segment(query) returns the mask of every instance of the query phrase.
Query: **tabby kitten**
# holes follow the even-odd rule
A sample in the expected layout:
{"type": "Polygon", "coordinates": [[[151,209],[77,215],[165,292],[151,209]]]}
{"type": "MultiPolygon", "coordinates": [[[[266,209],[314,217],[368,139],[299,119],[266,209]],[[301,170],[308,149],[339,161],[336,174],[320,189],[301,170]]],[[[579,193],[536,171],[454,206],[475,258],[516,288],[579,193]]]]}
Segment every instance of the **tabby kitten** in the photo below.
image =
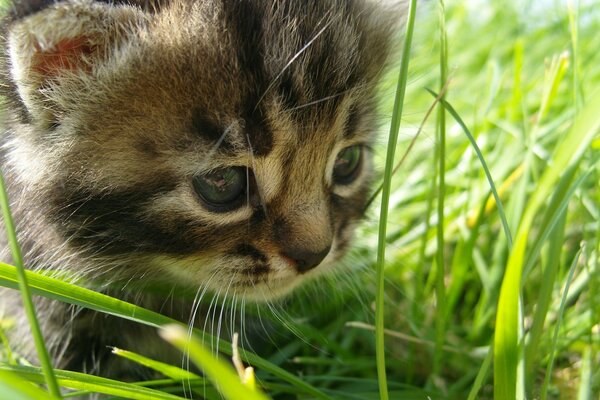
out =
{"type": "MultiPolygon", "coordinates": [[[[371,180],[370,145],[374,139],[374,89],[389,51],[389,42],[397,17],[387,6],[368,0],[143,0],[94,2],[90,0],[44,1],[27,0],[17,3],[3,25],[2,89],[6,102],[1,158],[27,268],[51,270],[94,288],[184,320],[190,318],[193,302],[172,296],[180,290],[203,290],[258,301],[282,296],[301,283],[327,270],[346,253],[353,227],[363,214],[371,180]],[[165,286],[167,295],[152,295],[139,288],[151,282],[165,286]]],[[[137,378],[139,373],[109,354],[108,346],[118,346],[171,362],[180,357],[157,338],[155,331],[123,320],[44,299],[37,299],[38,314],[57,368],[99,371],[102,375],[137,378]]],[[[6,312],[18,318],[12,342],[21,346],[18,350],[35,361],[28,326],[20,311],[18,292],[3,290],[0,302],[6,312]]],[[[11,262],[7,250],[1,260],[11,262]]]]}

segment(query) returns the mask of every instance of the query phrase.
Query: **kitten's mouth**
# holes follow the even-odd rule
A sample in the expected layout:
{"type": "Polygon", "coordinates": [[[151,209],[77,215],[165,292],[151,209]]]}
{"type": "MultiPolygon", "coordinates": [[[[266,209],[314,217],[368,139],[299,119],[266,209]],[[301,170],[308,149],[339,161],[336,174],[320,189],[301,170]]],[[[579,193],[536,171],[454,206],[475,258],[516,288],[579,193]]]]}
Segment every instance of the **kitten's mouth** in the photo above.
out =
{"type": "Polygon", "coordinates": [[[242,296],[250,300],[261,301],[266,301],[287,295],[304,282],[311,278],[320,274],[333,260],[334,252],[331,248],[327,248],[327,253],[318,255],[312,260],[307,261],[299,260],[284,254],[281,252],[274,256],[269,257],[270,260],[268,272],[262,275],[254,275],[246,276],[236,282],[237,291],[242,296]]]}
{"type": "Polygon", "coordinates": [[[293,291],[303,280],[297,275],[292,277],[283,277],[273,278],[261,281],[260,282],[248,281],[237,282],[235,293],[236,294],[241,296],[248,300],[259,302],[264,302],[282,297],[293,291]]]}
{"type": "Polygon", "coordinates": [[[244,249],[246,254],[214,255],[210,257],[179,259],[161,256],[154,258],[152,263],[175,278],[180,284],[206,287],[211,291],[228,296],[236,296],[259,302],[267,301],[287,295],[301,284],[317,276],[335,261],[337,253],[335,243],[327,249],[326,254],[304,253],[299,252],[293,253],[273,249],[260,253],[258,247],[248,246],[244,249]]]}

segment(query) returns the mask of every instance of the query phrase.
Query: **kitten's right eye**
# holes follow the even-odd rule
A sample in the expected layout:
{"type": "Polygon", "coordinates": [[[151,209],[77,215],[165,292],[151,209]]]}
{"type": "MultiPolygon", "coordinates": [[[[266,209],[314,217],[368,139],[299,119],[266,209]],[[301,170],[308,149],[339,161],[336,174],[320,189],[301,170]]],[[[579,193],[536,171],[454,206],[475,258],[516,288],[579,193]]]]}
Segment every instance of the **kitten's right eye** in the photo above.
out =
{"type": "Polygon", "coordinates": [[[340,185],[345,185],[351,183],[357,176],[360,171],[362,156],[362,147],[359,145],[355,145],[343,149],[337,156],[335,162],[333,174],[334,182],[340,185]]]}
{"type": "Polygon", "coordinates": [[[241,206],[246,196],[247,180],[247,172],[245,167],[229,167],[211,171],[205,174],[197,175],[193,178],[193,186],[196,192],[207,208],[215,212],[226,212],[231,211],[241,206]]]}

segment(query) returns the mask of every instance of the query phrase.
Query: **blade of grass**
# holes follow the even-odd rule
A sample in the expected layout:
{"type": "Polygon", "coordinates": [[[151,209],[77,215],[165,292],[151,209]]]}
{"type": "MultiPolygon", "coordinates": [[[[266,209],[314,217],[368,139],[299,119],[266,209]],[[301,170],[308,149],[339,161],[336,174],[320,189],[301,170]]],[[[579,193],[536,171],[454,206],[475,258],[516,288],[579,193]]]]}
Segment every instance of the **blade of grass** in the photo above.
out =
{"type": "MultiPolygon", "coordinates": [[[[437,245],[436,254],[436,283],[435,287],[436,299],[435,324],[436,328],[436,347],[434,353],[434,364],[433,371],[434,377],[439,376],[442,368],[443,353],[441,350],[444,345],[446,331],[445,327],[446,323],[446,298],[445,277],[446,271],[445,264],[444,209],[444,205],[446,194],[445,177],[446,169],[446,115],[445,108],[438,104],[437,126],[438,134],[438,142],[437,146],[439,167],[438,176],[438,195],[437,212],[438,218],[436,240],[437,245]]],[[[448,55],[447,40],[445,24],[445,6],[443,0],[439,0],[440,67],[440,88],[443,89],[448,79],[448,55]]],[[[444,102],[447,95],[443,94],[439,101],[444,102]]]]}
{"type": "MultiPolygon", "coordinates": [[[[133,384],[76,372],[59,370],[55,370],[55,374],[61,386],[73,389],[124,397],[130,399],[146,400],[150,399],[163,400],[181,400],[181,397],[133,384]]],[[[0,365],[1,369],[12,373],[30,382],[43,383],[43,376],[39,368],[24,366],[18,366],[0,365]]]]}
{"type": "Polygon", "coordinates": [[[549,82],[545,86],[545,91],[542,98],[542,102],[538,114],[538,118],[536,122],[536,127],[539,127],[542,121],[546,118],[551,106],[556,99],[559,84],[561,83],[568,67],[568,55],[564,53],[563,54],[553,57],[547,72],[547,78],[549,82]]]}
{"type": "Polygon", "coordinates": [[[57,399],[46,392],[31,384],[29,381],[25,380],[14,374],[0,369],[0,394],[2,399],[19,400],[53,400],[57,399]]]}
{"type": "Polygon", "coordinates": [[[408,68],[415,21],[416,9],[417,4],[416,0],[411,0],[409,4],[408,17],[402,56],[389,136],[385,167],[379,226],[378,244],[376,270],[377,291],[376,296],[376,351],[377,369],[380,392],[380,399],[388,400],[387,380],[385,367],[384,322],[384,288],[385,278],[384,274],[387,224],[392,173],[394,164],[394,158],[400,125],[408,76],[408,68]]]}
{"type": "Polygon", "coordinates": [[[573,65],[573,86],[574,104],[576,112],[579,111],[584,100],[583,92],[580,79],[579,54],[579,14],[580,4],[579,0],[568,0],[567,5],[572,49],[571,54],[573,65]]]}
{"type": "Polygon", "coordinates": [[[499,400],[513,400],[516,395],[516,389],[519,342],[518,327],[518,315],[522,276],[528,238],[535,216],[546,200],[553,191],[555,183],[563,172],[568,168],[578,164],[600,127],[600,117],[597,113],[597,105],[600,100],[600,93],[597,93],[577,118],[575,124],[569,132],[556,147],[556,152],[552,158],[552,162],[541,177],[527,205],[517,232],[513,247],[510,253],[501,288],[496,317],[496,330],[494,342],[494,388],[495,398],[499,400]]]}
{"type": "MultiPolygon", "coordinates": [[[[392,175],[395,175],[396,173],[410,154],[412,149],[415,145],[420,135],[423,130],[425,125],[434,109],[438,103],[440,98],[445,95],[448,86],[450,82],[448,81],[445,85],[440,92],[439,97],[436,97],[429,107],[424,116],[416,132],[403,154],[401,158],[395,166],[392,171],[392,175]]],[[[371,196],[367,202],[365,209],[366,211],[375,199],[381,192],[383,188],[383,181],[371,196]]]]}
{"type": "MultiPolygon", "coordinates": [[[[583,353],[583,358],[580,376],[581,382],[578,395],[578,400],[591,400],[593,393],[597,393],[600,388],[600,377],[597,372],[594,376],[594,371],[598,364],[594,362],[594,355],[597,354],[597,347],[600,342],[600,332],[595,328],[598,320],[600,322],[600,304],[598,296],[590,295],[588,302],[590,311],[589,316],[589,329],[587,335],[587,343],[583,353]]],[[[590,240],[591,244],[588,249],[595,257],[587,256],[592,261],[585,264],[590,275],[588,287],[589,293],[597,293],[600,286],[600,218],[596,221],[595,238],[590,240]]],[[[600,166],[596,162],[592,177],[592,181],[597,183],[600,179],[600,166]]],[[[594,197],[598,205],[600,203],[600,191],[597,191],[594,197]]]]}
{"type": "Polygon", "coordinates": [[[590,176],[591,170],[587,171],[572,184],[576,168],[570,168],[563,176],[556,187],[552,198],[548,206],[543,220],[539,227],[540,233],[529,251],[525,264],[523,276],[526,278],[540,254],[543,243],[549,238],[547,264],[544,269],[538,296],[537,295],[536,308],[530,330],[525,352],[527,387],[531,391],[533,387],[535,361],[540,351],[539,347],[545,320],[552,298],[552,290],[556,280],[565,232],[567,207],[576,189],[590,176]]]}
{"type": "Polygon", "coordinates": [[[191,372],[178,367],[154,360],[136,353],[118,348],[113,348],[112,353],[116,355],[127,359],[138,364],[152,369],[167,377],[177,380],[187,380],[189,379],[202,380],[201,377],[191,372]]]}
{"type": "Polygon", "coordinates": [[[241,382],[237,374],[229,365],[215,357],[207,350],[194,337],[190,337],[185,329],[178,325],[168,325],[160,331],[161,336],[180,350],[189,355],[196,365],[200,367],[206,375],[214,384],[224,397],[231,400],[236,400],[240,399],[249,400],[267,400],[267,396],[257,389],[253,390],[241,382]]]}
{"type": "MultiPolygon", "coordinates": [[[[422,314],[419,309],[423,294],[422,284],[424,273],[423,268],[419,268],[415,274],[415,289],[414,296],[412,300],[411,313],[410,319],[413,321],[422,321],[422,314]]],[[[424,128],[426,123],[439,101],[438,96],[429,107],[424,116],[415,135],[414,135],[401,158],[395,166],[392,172],[394,176],[407,158],[424,128]]],[[[431,210],[433,205],[433,195],[428,202],[425,220],[425,226],[424,233],[419,254],[420,260],[419,265],[424,265],[427,240],[427,232],[429,231],[431,210]]],[[[372,203],[383,189],[383,182],[373,194],[368,201],[365,210],[369,208],[372,203]]],[[[409,365],[414,364],[410,361],[414,358],[414,348],[410,346],[408,352],[409,365]]],[[[443,96],[446,91],[449,81],[448,81],[441,91],[439,96],[443,96]]],[[[412,380],[412,367],[408,372],[407,382],[412,380]]],[[[435,189],[436,176],[432,181],[432,185],[435,189]]],[[[437,166],[437,157],[434,162],[437,166]]],[[[429,192],[434,193],[434,189],[429,192]]]]}
{"type": "MultiPolygon", "coordinates": [[[[428,347],[435,348],[436,342],[412,336],[399,332],[388,329],[385,329],[385,334],[391,337],[393,337],[409,343],[417,344],[428,347]]],[[[458,347],[445,345],[440,350],[446,353],[453,353],[465,355],[474,358],[481,358],[480,349],[468,350],[467,349],[458,347]]],[[[375,331],[375,326],[358,321],[349,321],[344,325],[348,327],[361,329],[375,331]]],[[[332,362],[341,362],[336,360],[332,362]]]]}
{"type": "Polygon", "coordinates": [[[539,234],[535,239],[531,248],[527,255],[524,268],[524,277],[528,276],[539,257],[543,245],[550,235],[555,227],[559,222],[563,213],[565,213],[569,203],[576,190],[590,175],[592,171],[591,169],[584,173],[572,184],[577,168],[571,168],[565,172],[556,186],[554,193],[546,211],[544,218],[539,227],[539,234]]]}
{"type": "Polygon", "coordinates": [[[523,98],[522,85],[523,58],[524,48],[522,38],[518,38],[515,42],[514,49],[514,71],[512,96],[510,104],[510,116],[513,121],[518,120],[522,114],[522,96],[523,98]]]}
{"type": "Polygon", "coordinates": [[[541,400],[546,400],[548,395],[548,389],[550,382],[558,342],[558,338],[566,303],[567,297],[573,276],[581,254],[583,249],[580,249],[575,256],[570,267],[559,309],[553,335],[552,344],[550,348],[550,359],[547,366],[545,377],[542,387],[541,394],[541,400]]]}
{"type": "Polygon", "coordinates": [[[16,362],[15,358],[5,333],[5,326],[3,326],[4,321],[0,318],[0,348],[2,348],[4,352],[4,357],[9,364],[15,364],[16,362]]]}
{"type": "Polygon", "coordinates": [[[457,243],[451,263],[451,271],[452,277],[447,292],[445,308],[446,315],[453,315],[457,304],[467,280],[468,272],[472,270],[473,264],[473,252],[476,242],[479,237],[480,228],[484,218],[487,200],[490,196],[489,194],[481,204],[479,211],[473,221],[470,225],[470,229],[467,241],[461,240],[457,243]]]}
{"type": "Polygon", "coordinates": [[[16,229],[13,220],[3,175],[0,170],[0,207],[1,207],[12,257],[17,268],[19,289],[21,294],[25,311],[31,330],[40,363],[46,379],[46,384],[50,393],[55,397],[60,398],[61,394],[54,374],[52,365],[39,324],[29,288],[20,247],[17,238],[16,229]]]}
{"type": "MultiPolygon", "coordinates": [[[[512,247],[512,236],[504,210],[501,199],[499,195],[488,167],[484,157],[475,139],[460,116],[452,106],[452,105],[443,99],[439,101],[461,127],[463,131],[467,136],[481,163],[495,200],[497,205],[505,235],[508,241],[509,247],[512,247]]],[[[430,89],[426,89],[432,96],[437,97],[438,95],[430,89]]]]}
{"type": "MultiPolygon", "coordinates": [[[[45,276],[33,271],[26,271],[29,283],[33,293],[39,295],[123,318],[156,328],[169,324],[177,324],[178,322],[165,316],[121,300],[72,284],[56,279],[45,276]]],[[[319,399],[330,399],[327,395],[298,377],[254,354],[248,351],[244,351],[241,358],[248,363],[290,383],[303,392],[319,399]]],[[[16,289],[18,285],[16,267],[0,262],[0,286],[16,289]]],[[[215,338],[211,335],[195,329],[198,334],[204,337],[208,343],[218,343],[220,351],[228,355],[232,354],[231,346],[228,342],[215,338]]]]}
{"type": "Polygon", "coordinates": [[[583,354],[580,372],[580,384],[578,392],[577,400],[592,400],[592,369],[593,361],[592,357],[593,351],[593,346],[589,343],[585,348],[583,354]]]}
{"type": "MultiPolygon", "coordinates": [[[[141,387],[146,387],[161,391],[165,393],[178,393],[182,392],[182,386],[184,382],[180,380],[167,379],[159,379],[133,382],[132,384],[141,387]]],[[[206,381],[203,379],[195,379],[191,380],[186,380],[184,385],[190,386],[199,394],[203,395],[202,400],[222,400],[222,397],[217,390],[211,387],[206,387],[206,381]]],[[[78,400],[81,398],[85,399],[94,392],[87,390],[75,390],[63,395],[64,399],[74,398],[78,400]]],[[[108,398],[104,398],[101,400],[122,400],[122,397],[110,397],[108,398]]],[[[184,393],[184,398],[186,398],[184,393]]]]}
{"type": "Polygon", "coordinates": [[[535,377],[535,367],[540,349],[540,343],[543,333],[544,324],[552,299],[553,290],[559,271],[560,257],[564,240],[565,227],[567,214],[563,212],[559,222],[556,228],[551,235],[547,249],[547,261],[542,274],[541,285],[536,303],[535,312],[529,332],[525,349],[525,356],[526,368],[525,372],[526,382],[526,387],[529,394],[533,394],[533,390],[535,377]]]}
{"type": "Polygon", "coordinates": [[[467,400],[474,400],[478,398],[478,394],[485,383],[485,380],[489,372],[492,363],[493,357],[493,350],[490,348],[478,372],[474,382],[469,393],[467,400]]]}

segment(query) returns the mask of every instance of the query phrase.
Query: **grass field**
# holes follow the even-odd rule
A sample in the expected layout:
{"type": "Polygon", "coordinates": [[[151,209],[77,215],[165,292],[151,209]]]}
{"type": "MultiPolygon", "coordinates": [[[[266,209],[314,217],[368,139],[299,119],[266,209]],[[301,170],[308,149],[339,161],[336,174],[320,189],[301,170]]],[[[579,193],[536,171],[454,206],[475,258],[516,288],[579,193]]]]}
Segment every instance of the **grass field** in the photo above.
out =
{"type": "MultiPolygon", "coordinates": [[[[518,1],[514,2],[453,0],[441,7],[439,1],[419,2],[407,76],[408,80],[394,164],[402,162],[392,178],[385,241],[378,241],[381,197],[376,197],[356,240],[356,248],[344,263],[347,270],[305,289],[271,309],[249,306],[247,313],[261,316],[264,326],[247,327],[258,335],[270,332],[265,344],[255,347],[256,355],[241,350],[243,360],[255,368],[256,387],[241,384],[228,365],[220,364],[196,342],[189,344],[176,328],[166,331],[165,338],[190,351],[190,355],[218,385],[214,386],[178,367],[166,367],[121,351],[134,362],[149,363],[163,373],[166,379],[137,385],[103,380],[83,374],[55,371],[59,386],[80,391],[99,391],[109,398],[180,399],[182,384],[198,398],[342,399],[598,399],[600,395],[600,55],[600,1],[518,1]],[[383,353],[376,357],[376,296],[385,325],[383,353]],[[378,243],[385,246],[384,283],[379,283],[376,273],[378,243]],[[446,96],[440,103],[427,89],[446,96]]],[[[31,274],[29,283],[38,293],[158,326],[172,322],[166,318],[58,281],[31,274]]],[[[48,399],[47,393],[26,383],[45,381],[39,368],[16,365],[5,345],[0,366],[0,399],[48,399]]],[[[378,160],[383,171],[399,67],[394,65],[382,84],[382,132],[378,160]]],[[[17,279],[16,269],[0,264],[0,285],[15,287],[17,279]]],[[[217,344],[226,358],[232,352],[230,343],[217,344]]],[[[204,343],[215,349],[216,338],[204,343]]]]}

